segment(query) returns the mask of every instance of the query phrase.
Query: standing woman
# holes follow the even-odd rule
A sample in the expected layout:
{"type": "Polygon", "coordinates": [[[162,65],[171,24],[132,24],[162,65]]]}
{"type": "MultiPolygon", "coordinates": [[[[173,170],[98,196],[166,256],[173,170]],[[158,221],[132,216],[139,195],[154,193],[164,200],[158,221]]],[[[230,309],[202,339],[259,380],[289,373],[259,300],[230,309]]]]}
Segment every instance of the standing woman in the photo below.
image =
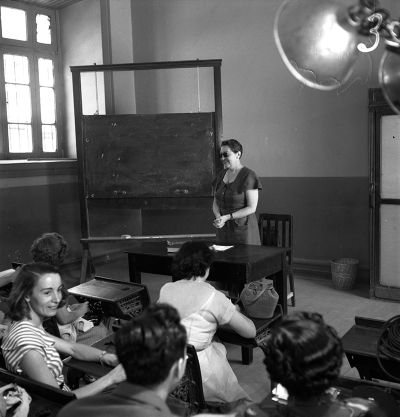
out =
{"type": "Polygon", "coordinates": [[[241,160],[243,149],[241,144],[235,139],[229,139],[221,143],[220,155],[223,165],[223,169],[217,176],[213,183],[214,191],[213,211],[215,218],[213,224],[217,229],[217,243],[229,243],[231,244],[238,243],[261,245],[257,219],[255,214],[258,202],[258,193],[262,188],[261,182],[254,171],[242,165],[241,160]]]}
{"type": "Polygon", "coordinates": [[[21,374],[31,379],[65,390],[70,390],[64,382],[63,369],[60,353],[78,359],[115,366],[109,373],[92,383],[74,390],[75,394],[78,398],[98,393],[109,386],[120,382],[125,379],[125,373],[115,354],[109,353],[90,346],[69,342],[51,335],[43,329],[43,320],[55,316],[59,306],[65,302],[65,291],[57,268],[51,265],[43,263],[32,263],[24,265],[20,268],[14,281],[10,297],[10,308],[9,315],[12,321],[3,340],[2,350],[7,369],[12,372],[21,374]]]}

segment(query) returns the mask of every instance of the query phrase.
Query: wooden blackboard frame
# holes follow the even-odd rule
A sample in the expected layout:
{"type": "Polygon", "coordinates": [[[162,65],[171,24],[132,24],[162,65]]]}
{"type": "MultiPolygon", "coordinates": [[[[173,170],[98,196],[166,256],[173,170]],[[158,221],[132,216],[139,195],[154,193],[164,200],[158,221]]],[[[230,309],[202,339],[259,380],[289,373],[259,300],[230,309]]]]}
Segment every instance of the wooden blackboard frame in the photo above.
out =
{"type": "MultiPolygon", "coordinates": [[[[215,159],[217,164],[218,158],[218,147],[222,138],[222,103],[221,80],[221,59],[213,59],[211,60],[198,60],[176,61],[135,63],[78,66],[71,66],[70,69],[72,74],[74,113],[77,152],[78,166],[78,181],[80,208],[81,230],[82,239],[85,239],[84,250],[88,250],[88,243],[91,237],[89,218],[89,206],[90,196],[87,195],[85,187],[84,136],[83,138],[82,119],[83,113],[81,75],[83,73],[102,72],[106,75],[114,71],[136,71],[160,69],[199,68],[213,68],[214,116],[214,136],[216,145],[215,150],[215,159]]],[[[172,199],[177,206],[181,205],[177,200],[181,199],[186,204],[191,200],[194,207],[208,206],[210,201],[209,197],[205,198],[197,197],[192,199],[184,196],[171,199],[157,198],[145,198],[147,199],[133,198],[125,201],[124,205],[127,203],[133,207],[138,208],[158,207],[162,208],[171,203],[172,199]]]]}

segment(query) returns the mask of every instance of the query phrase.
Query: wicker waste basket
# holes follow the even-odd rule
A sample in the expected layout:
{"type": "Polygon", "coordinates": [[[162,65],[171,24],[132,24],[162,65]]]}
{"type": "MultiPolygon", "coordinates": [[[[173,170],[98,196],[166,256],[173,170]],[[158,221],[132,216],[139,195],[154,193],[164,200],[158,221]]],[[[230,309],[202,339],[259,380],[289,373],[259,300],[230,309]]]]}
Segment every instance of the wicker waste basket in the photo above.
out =
{"type": "Polygon", "coordinates": [[[335,288],[343,290],[348,290],[353,288],[356,279],[359,260],[354,258],[340,258],[338,259],[331,260],[331,267],[332,281],[335,288]]]}

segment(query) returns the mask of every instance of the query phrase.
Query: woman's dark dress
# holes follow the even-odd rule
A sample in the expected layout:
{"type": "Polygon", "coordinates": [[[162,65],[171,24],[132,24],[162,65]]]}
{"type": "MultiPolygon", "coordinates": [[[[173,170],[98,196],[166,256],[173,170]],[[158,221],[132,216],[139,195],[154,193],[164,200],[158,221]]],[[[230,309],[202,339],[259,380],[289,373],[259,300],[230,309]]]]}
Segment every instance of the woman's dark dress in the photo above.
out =
{"type": "MultiPolygon", "coordinates": [[[[262,190],[261,182],[255,173],[247,167],[242,167],[234,181],[230,183],[224,183],[223,179],[226,172],[226,170],[221,171],[213,182],[215,198],[221,215],[229,214],[239,210],[247,206],[246,191],[251,190],[262,190]]],[[[228,220],[223,227],[217,230],[217,243],[225,243],[232,244],[239,243],[261,245],[257,219],[255,213],[250,215],[242,218],[228,220]]]]}

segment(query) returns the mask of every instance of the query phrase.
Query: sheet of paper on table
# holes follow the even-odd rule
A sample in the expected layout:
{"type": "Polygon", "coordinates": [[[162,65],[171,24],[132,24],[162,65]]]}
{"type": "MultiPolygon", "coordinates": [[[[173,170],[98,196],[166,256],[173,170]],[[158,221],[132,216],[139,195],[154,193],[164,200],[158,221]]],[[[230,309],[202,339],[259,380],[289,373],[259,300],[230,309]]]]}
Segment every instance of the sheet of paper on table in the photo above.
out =
{"type": "Polygon", "coordinates": [[[174,253],[178,252],[179,248],[180,247],[167,247],[167,252],[170,253],[174,253]]]}
{"type": "Polygon", "coordinates": [[[213,244],[210,248],[216,251],[225,251],[233,247],[233,245],[229,246],[217,245],[213,244]]]}

